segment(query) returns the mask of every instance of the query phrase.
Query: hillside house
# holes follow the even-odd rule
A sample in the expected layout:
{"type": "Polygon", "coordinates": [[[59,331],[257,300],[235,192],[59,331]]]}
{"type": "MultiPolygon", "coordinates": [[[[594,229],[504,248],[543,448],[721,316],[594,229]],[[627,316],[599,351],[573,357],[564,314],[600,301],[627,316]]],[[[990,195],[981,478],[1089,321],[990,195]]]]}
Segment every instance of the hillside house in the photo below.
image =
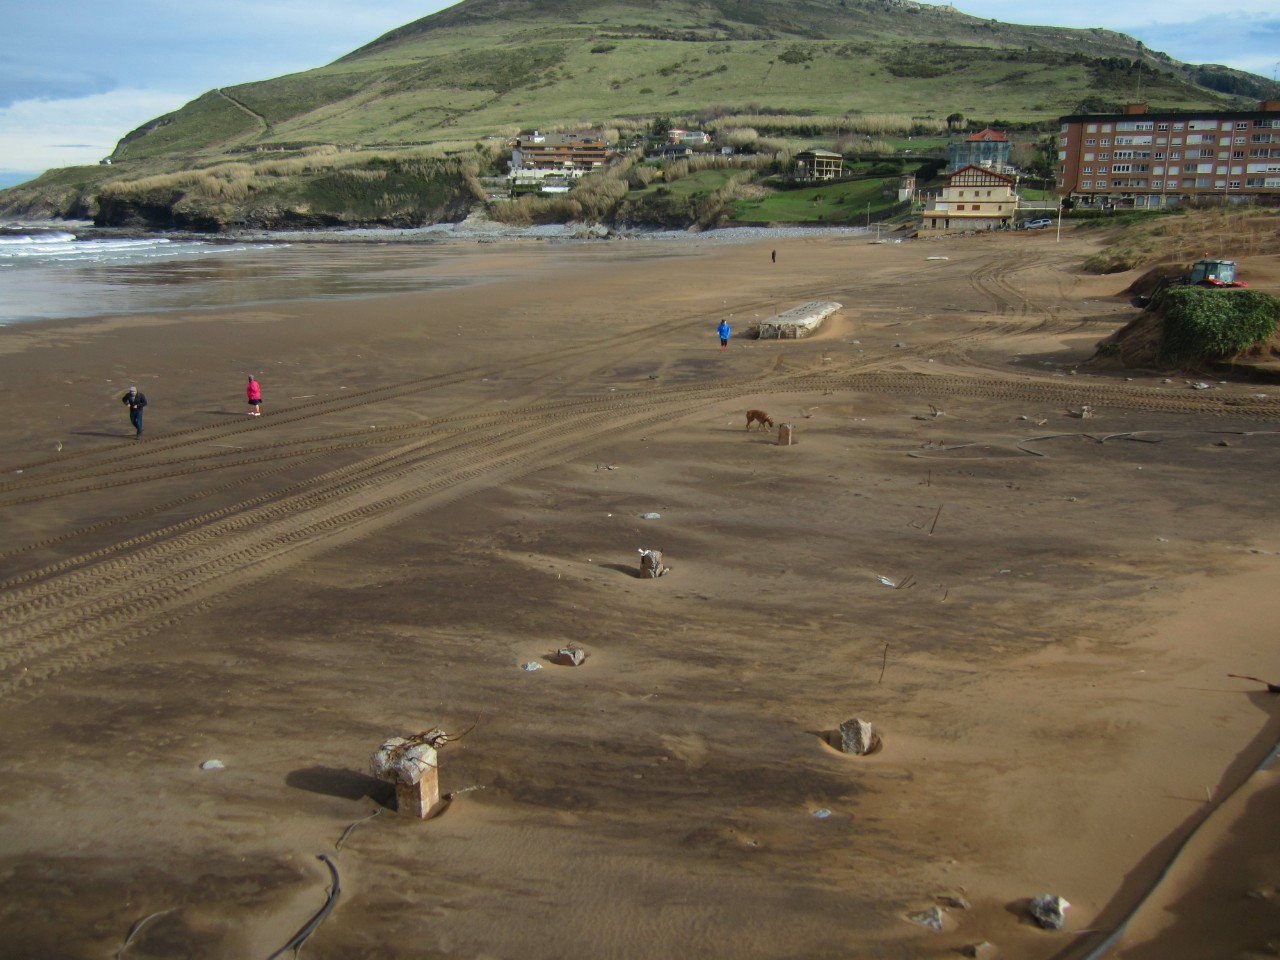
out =
{"type": "Polygon", "coordinates": [[[709,145],[712,141],[711,135],[705,131],[697,130],[688,130],[677,128],[673,128],[668,131],[668,142],[674,144],[684,144],[694,146],[700,146],[709,145]]]}
{"type": "Polygon", "coordinates": [[[926,205],[918,235],[926,236],[960,232],[1006,229],[1013,225],[1018,199],[1014,189],[1015,178],[975,165],[968,165],[947,176],[939,196],[935,197],[926,205]]]}
{"type": "Polygon", "coordinates": [[[602,138],[593,134],[544,134],[535,130],[531,134],[519,136],[511,145],[510,177],[515,180],[539,179],[549,175],[579,177],[605,164],[608,157],[608,146],[602,138]]]}
{"type": "Polygon", "coordinates": [[[828,150],[814,149],[801,152],[795,155],[796,170],[795,178],[799,180],[826,180],[839,178],[843,169],[843,155],[828,150]]]}
{"type": "Polygon", "coordinates": [[[689,158],[698,154],[690,145],[667,143],[657,149],[646,152],[644,159],[648,162],[666,162],[689,158]]]}
{"type": "Polygon", "coordinates": [[[988,127],[967,137],[961,142],[948,144],[948,173],[954,172],[968,165],[985,167],[1002,173],[1011,171],[1010,162],[1011,143],[1005,134],[988,127]]]}

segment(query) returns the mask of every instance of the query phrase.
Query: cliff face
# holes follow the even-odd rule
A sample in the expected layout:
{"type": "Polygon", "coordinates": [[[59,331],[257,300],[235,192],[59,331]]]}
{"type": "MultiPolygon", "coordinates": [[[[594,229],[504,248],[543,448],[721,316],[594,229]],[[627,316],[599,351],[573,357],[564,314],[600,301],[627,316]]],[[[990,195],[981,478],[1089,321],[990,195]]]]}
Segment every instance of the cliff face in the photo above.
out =
{"type": "Polygon", "coordinates": [[[229,165],[190,174],[177,174],[104,185],[88,203],[97,226],[218,232],[232,227],[266,230],[344,227],[412,227],[462,220],[485,194],[476,179],[477,164],[457,161],[395,161],[375,160],[356,166],[283,172],[229,165]]]}
{"type": "Polygon", "coordinates": [[[113,197],[102,199],[95,210],[83,218],[93,220],[96,226],[217,233],[231,229],[280,230],[375,227],[404,229],[464,220],[471,211],[475,201],[466,196],[461,196],[439,208],[397,212],[383,216],[372,216],[341,210],[320,210],[283,204],[223,205],[209,207],[187,204],[180,200],[170,203],[154,200],[113,197]]]}

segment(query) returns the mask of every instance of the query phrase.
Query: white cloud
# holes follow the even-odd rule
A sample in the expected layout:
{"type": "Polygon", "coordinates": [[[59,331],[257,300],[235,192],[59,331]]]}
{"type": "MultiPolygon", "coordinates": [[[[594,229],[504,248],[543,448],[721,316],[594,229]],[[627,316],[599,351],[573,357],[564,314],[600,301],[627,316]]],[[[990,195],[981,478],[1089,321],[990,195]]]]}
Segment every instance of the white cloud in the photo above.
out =
{"type": "Polygon", "coordinates": [[[66,166],[95,164],[111,153],[120,138],[143,123],[179,108],[190,98],[183,94],[153,90],[120,89],[107,93],[72,99],[56,100],[24,100],[0,110],[0,172],[26,172],[66,166]]]}

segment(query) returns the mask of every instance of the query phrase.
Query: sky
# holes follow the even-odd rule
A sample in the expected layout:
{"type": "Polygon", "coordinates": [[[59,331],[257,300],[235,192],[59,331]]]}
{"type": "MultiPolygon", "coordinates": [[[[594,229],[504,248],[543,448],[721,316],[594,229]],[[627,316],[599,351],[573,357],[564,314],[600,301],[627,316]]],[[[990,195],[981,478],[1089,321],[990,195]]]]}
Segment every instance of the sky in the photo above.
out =
{"type": "MultiPolygon", "coordinates": [[[[98,163],[130,131],[218,87],[277,77],[326,64],[394,29],[452,5],[450,0],[116,0],[110,4],[81,0],[0,0],[0,187],[14,185],[53,167],[98,163]]],[[[1104,27],[1128,34],[1186,63],[1225,63],[1272,79],[1280,70],[1280,4],[1275,0],[1222,0],[1212,8],[1199,0],[1077,0],[1070,4],[1032,0],[958,0],[953,6],[970,15],[1010,22],[1075,27],[1104,27]]]]}

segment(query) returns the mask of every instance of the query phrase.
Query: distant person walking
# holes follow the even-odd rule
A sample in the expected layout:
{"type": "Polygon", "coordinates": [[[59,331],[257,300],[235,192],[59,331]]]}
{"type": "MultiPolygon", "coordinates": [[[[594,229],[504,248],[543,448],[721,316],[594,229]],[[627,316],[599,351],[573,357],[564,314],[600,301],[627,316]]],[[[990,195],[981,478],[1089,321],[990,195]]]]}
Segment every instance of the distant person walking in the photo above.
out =
{"type": "Polygon", "coordinates": [[[776,249],[771,251],[771,258],[773,263],[776,263],[777,257],[776,249]]]}
{"type": "Polygon", "coordinates": [[[246,393],[251,410],[248,413],[249,416],[261,416],[261,410],[262,396],[260,383],[251,375],[249,375],[246,389],[246,393]]]}
{"type": "Polygon", "coordinates": [[[720,339],[721,350],[726,351],[731,333],[730,325],[727,320],[722,320],[717,328],[717,332],[720,339]]]}
{"type": "Polygon", "coordinates": [[[128,406],[130,421],[135,430],[135,438],[140,438],[143,432],[143,409],[147,404],[147,400],[144,394],[138,391],[137,386],[130,386],[127,393],[122,398],[122,402],[128,406]]]}

